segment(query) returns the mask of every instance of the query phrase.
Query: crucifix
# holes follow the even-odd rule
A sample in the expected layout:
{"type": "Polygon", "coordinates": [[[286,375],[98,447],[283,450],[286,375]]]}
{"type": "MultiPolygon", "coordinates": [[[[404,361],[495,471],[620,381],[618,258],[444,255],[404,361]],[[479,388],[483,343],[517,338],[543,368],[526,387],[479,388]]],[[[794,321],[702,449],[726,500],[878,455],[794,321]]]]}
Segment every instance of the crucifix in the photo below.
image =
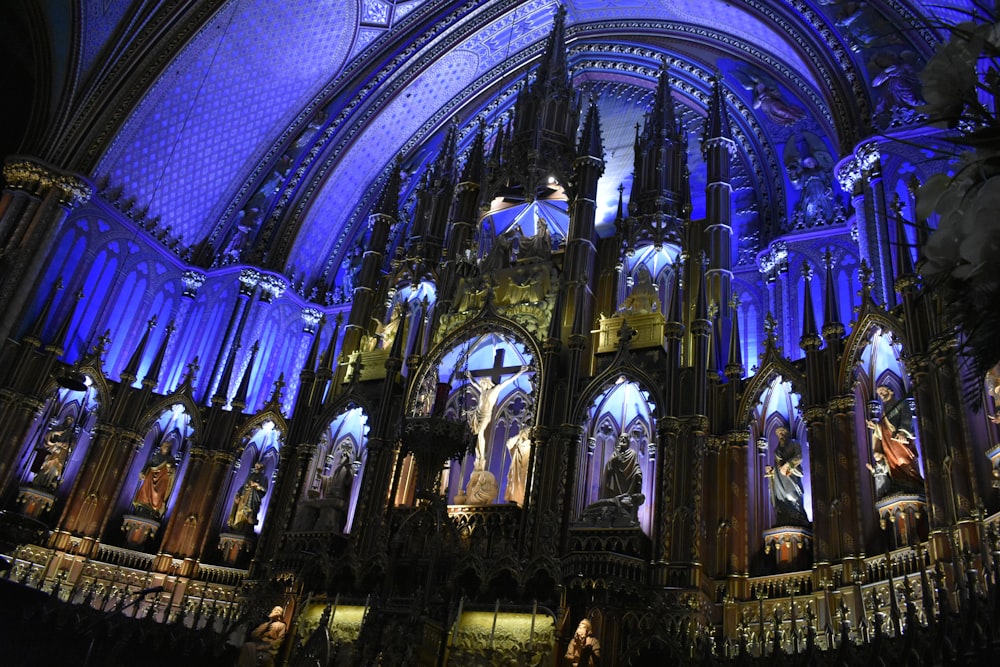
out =
{"type": "Polygon", "coordinates": [[[492,421],[493,412],[502,390],[517,380],[529,367],[525,365],[514,367],[503,367],[505,350],[501,348],[495,351],[494,363],[492,367],[473,371],[465,371],[470,382],[478,391],[477,405],[469,416],[470,427],[477,437],[475,470],[484,470],[486,466],[486,433],[492,421]],[[510,375],[507,379],[501,379],[506,375],[510,375]]]}

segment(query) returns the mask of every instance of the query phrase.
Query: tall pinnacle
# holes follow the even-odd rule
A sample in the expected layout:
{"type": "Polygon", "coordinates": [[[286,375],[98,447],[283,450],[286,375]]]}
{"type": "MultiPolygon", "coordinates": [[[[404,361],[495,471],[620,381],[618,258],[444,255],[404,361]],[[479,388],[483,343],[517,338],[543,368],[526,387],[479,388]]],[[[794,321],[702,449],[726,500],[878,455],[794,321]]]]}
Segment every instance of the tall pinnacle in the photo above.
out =
{"type": "Polygon", "coordinates": [[[579,143],[578,154],[603,159],[604,154],[601,133],[599,112],[596,101],[592,100],[589,105],[579,143]]]}
{"type": "Polygon", "coordinates": [[[399,194],[401,186],[401,181],[402,155],[396,157],[389,179],[384,188],[376,212],[395,218],[399,215],[399,194]]]}
{"type": "Polygon", "coordinates": [[[570,91],[565,39],[565,27],[566,9],[561,4],[555,11],[553,28],[547,40],[546,48],[538,70],[538,74],[535,84],[535,89],[553,97],[568,95],[570,91]]]}
{"type": "Polygon", "coordinates": [[[721,80],[721,73],[716,73],[713,82],[712,94],[708,109],[708,117],[705,126],[705,140],[720,138],[727,139],[732,139],[729,116],[726,110],[724,93],[721,80]]]}
{"type": "Polygon", "coordinates": [[[811,282],[813,275],[812,267],[807,262],[803,262],[802,268],[804,296],[803,315],[803,322],[802,335],[800,339],[800,347],[804,350],[817,349],[822,345],[822,340],[818,333],[811,289],[811,282]]]}

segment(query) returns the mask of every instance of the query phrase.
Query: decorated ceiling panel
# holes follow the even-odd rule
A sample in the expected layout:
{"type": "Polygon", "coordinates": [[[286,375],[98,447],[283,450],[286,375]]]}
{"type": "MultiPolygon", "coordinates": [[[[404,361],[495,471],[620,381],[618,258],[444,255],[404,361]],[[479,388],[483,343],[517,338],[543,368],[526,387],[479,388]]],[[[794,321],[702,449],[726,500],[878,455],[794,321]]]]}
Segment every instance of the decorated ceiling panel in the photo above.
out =
{"type": "MultiPolygon", "coordinates": [[[[554,0],[454,3],[441,0],[310,0],[292,3],[231,0],[175,56],[112,141],[95,175],[106,177],[189,247],[207,238],[217,251],[237,218],[254,205],[277,240],[273,266],[308,282],[330,278],[329,270],[350,247],[393,159],[402,153],[410,175],[418,177],[451,119],[460,121],[464,151],[478,118],[494,125],[510,107],[511,93],[536,62],[558,3],[554,0]],[[293,142],[295,161],[278,168],[293,142]]],[[[657,63],[665,57],[679,74],[675,98],[683,107],[691,139],[690,164],[695,179],[701,178],[698,142],[712,72],[722,75],[738,146],[736,218],[741,233],[751,237],[760,226],[786,226],[803,214],[803,160],[823,164],[822,178],[833,185],[831,165],[870,129],[908,121],[920,99],[912,83],[928,52],[928,26],[904,33],[893,26],[915,23],[911,9],[892,2],[874,4],[837,0],[810,4],[794,1],[574,0],[566,2],[570,66],[577,89],[599,99],[608,165],[600,194],[601,218],[607,226],[616,208],[618,185],[629,182],[631,162],[630,137],[647,104],[657,63]]],[[[86,19],[105,36],[123,15],[121,3],[89,3],[86,19]]],[[[94,40],[84,40],[82,59],[94,59],[94,40]]],[[[945,2],[944,13],[957,14],[959,5],[945,2]]]]}
{"type": "Polygon", "coordinates": [[[150,90],[98,166],[98,176],[106,176],[137,202],[189,244],[200,240],[255,163],[321,86],[344,64],[357,28],[357,7],[354,3],[325,0],[309,0],[295,3],[233,2],[216,15],[179,55],[150,90]]]}

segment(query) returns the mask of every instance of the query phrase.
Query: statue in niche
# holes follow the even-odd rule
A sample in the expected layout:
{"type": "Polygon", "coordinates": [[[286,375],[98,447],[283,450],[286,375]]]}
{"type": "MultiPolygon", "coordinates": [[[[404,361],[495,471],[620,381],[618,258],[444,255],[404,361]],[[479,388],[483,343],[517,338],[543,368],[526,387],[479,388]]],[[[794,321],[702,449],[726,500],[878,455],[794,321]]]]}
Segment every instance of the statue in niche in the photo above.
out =
{"type": "Polygon", "coordinates": [[[881,417],[876,421],[872,419],[867,420],[867,426],[872,432],[872,449],[882,453],[888,466],[888,470],[891,492],[900,492],[921,493],[924,488],[924,482],[918,466],[918,455],[916,447],[912,412],[906,398],[896,399],[894,391],[886,385],[881,385],[875,389],[882,404],[881,417]]]}
{"type": "Polygon", "coordinates": [[[262,462],[256,462],[253,467],[252,471],[235,496],[228,519],[229,528],[237,532],[250,532],[256,526],[260,509],[268,488],[268,482],[262,462]]]}
{"type": "Polygon", "coordinates": [[[776,526],[808,526],[809,522],[805,512],[802,461],[802,449],[798,442],[790,438],[789,429],[780,427],[775,430],[778,443],[774,453],[774,465],[765,466],[765,477],[769,480],[771,501],[776,513],[776,526]]]}
{"type": "Polygon", "coordinates": [[[545,220],[537,216],[535,235],[529,238],[524,237],[520,226],[517,227],[517,232],[521,236],[520,243],[520,252],[519,257],[522,259],[533,258],[541,260],[546,260],[551,257],[552,247],[552,237],[547,224],[545,220]]]}
{"type": "Polygon", "coordinates": [[[159,447],[149,458],[143,468],[140,479],[140,484],[132,502],[132,511],[137,515],[157,520],[163,517],[176,473],[176,462],[172,454],[169,440],[164,440],[159,447]]]}
{"type": "Polygon", "coordinates": [[[638,509],[646,501],[642,489],[642,474],[637,452],[631,449],[629,435],[623,432],[618,436],[614,451],[604,468],[602,482],[601,498],[587,507],[583,514],[583,521],[602,526],[638,526],[638,509]]]}
{"type": "Polygon", "coordinates": [[[650,271],[645,265],[640,265],[636,277],[635,283],[629,294],[623,302],[618,314],[629,315],[634,315],[654,313],[660,312],[660,304],[656,287],[653,283],[650,271]]]}
{"type": "Polygon", "coordinates": [[[593,634],[591,622],[587,619],[582,619],[579,624],[567,648],[565,658],[572,667],[595,667],[600,664],[600,642],[593,634]]]}
{"type": "Polygon", "coordinates": [[[833,197],[833,171],[834,159],[820,138],[810,132],[804,132],[786,144],[783,154],[783,159],[789,179],[801,192],[793,217],[797,228],[808,228],[833,222],[837,215],[837,211],[833,197]]]}
{"type": "Polygon", "coordinates": [[[31,483],[35,486],[51,490],[55,490],[61,482],[67,461],[72,451],[76,436],[75,421],[73,415],[67,415],[62,422],[55,426],[45,435],[42,448],[45,454],[38,471],[31,483]]]}
{"type": "Polygon", "coordinates": [[[322,495],[324,500],[315,530],[334,530],[341,533],[345,528],[354,480],[354,452],[352,444],[345,440],[339,445],[337,462],[330,475],[322,477],[321,486],[322,495]]]}
{"type": "Polygon", "coordinates": [[[475,409],[469,414],[469,425],[477,439],[475,458],[475,470],[486,470],[486,434],[492,421],[494,409],[501,393],[507,386],[513,383],[531,367],[525,365],[509,378],[498,383],[494,383],[492,377],[486,376],[475,378],[466,370],[466,376],[475,388],[477,396],[477,403],[475,409]]]}
{"type": "Polygon", "coordinates": [[[272,664],[286,633],[287,625],[284,621],[284,609],[280,606],[275,606],[268,615],[267,621],[251,631],[249,640],[242,645],[236,667],[256,667],[263,664],[272,664]]]}
{"type": "Polygon", "coordinates": [[[525,488],[532,445],[531,438],[527,428],[523,427],[518,433],[505,442],[510,455],[510,463],[504,500],[522,506],[524,505],[525,488]]]}

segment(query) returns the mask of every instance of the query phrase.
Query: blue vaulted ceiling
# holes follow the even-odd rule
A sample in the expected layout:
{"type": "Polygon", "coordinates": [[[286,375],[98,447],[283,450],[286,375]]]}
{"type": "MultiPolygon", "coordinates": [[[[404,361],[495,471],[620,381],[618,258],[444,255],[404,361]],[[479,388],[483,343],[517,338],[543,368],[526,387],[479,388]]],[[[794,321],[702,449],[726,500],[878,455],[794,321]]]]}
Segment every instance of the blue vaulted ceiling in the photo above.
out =
{"type": "MultiPolygon", "coordinates": [[[[177,2],[177,9],[152,11],[140,3],[91,0],[80,3],[81,23],[67,67],[73,111],[47,139],[47,158],[116,185],[188,247],[217,252],[238,220],[254,219],[269,249],[262,261],[270,268],[313,282],[331,282],[396,156],[402,156],[411,187],[451,121],[458,123],[466,145],[477,122],[495,123],[510,108],[518,85],[537,62],[557,5],[556,1],[326,0],[226,0],[177,2]],[[114,91],[103,84],[114,79],[127,81],[114,91]]],[[[632,134],[651,97],[657,68],[664,59],[671,68],[675,98],[690,130],[695,217],[699,215],[698,141],[712,76],[722,75],[738,146],[735,185],[738,224],[749,230],[785,218],[794,202],[781,160],[784,145],[805,133],[819,137],[836,159],[876,130],[879,89],[871,83],[890,66],[920,67],[938,35],[925,18],[961,12],[896,1],[860,3],[850,0],[567,0],[567,41],[574,86],[599,101],[608,164],[600,196],[604,223],[613,215],[619,185],[630,179],[632,134]],[[785,106],[774,109],[759,93],[766,89],[785,106]]]]}

